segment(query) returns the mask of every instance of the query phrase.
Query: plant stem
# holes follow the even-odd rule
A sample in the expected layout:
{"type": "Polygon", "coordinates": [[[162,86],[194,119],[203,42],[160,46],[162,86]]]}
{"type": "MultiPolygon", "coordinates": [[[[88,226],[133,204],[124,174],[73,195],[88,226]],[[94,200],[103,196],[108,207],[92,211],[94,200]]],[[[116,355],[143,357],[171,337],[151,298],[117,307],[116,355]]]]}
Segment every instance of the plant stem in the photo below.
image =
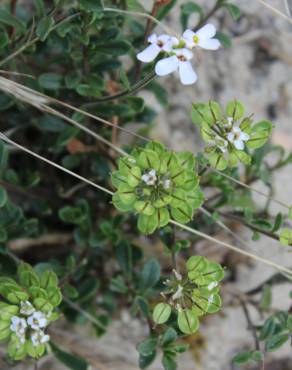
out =
{"type": "Polygon", "coordinates": [[[225,2],[221,0],[217,0],[215,4],[211,10],[206,14],[206,16],[201,19],[193,30],[195,32],[205,24],[217,11],[222,5],[223,2],[225,2]]]}

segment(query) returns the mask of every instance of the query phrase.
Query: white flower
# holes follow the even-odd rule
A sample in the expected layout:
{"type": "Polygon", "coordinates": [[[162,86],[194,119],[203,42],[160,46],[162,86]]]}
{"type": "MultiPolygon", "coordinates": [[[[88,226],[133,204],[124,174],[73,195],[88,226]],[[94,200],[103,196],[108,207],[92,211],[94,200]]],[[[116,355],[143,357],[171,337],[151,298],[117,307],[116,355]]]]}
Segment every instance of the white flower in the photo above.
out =
{"type": "Polygon", "coordinates": [[[195,83],[197,79],[197,75],[193,69],[192,64],[191,66],[190,60],[193,56],[193,54],[190,50],[186,48],[180,49],[174,49],[173,51],[175,54],[161,60],[156,63],[155,70],[156,74],[160,76],[164,76],[173,72],[179,70],[180,79],[183,85],[189,85],[195,83]]]}
{"type": "Polygon", "coordinates": [[[146,172],[141,178],[143,182],[144,181],[147,185],[151,186],[155,185],[155,184],[157,180],[156,171],[154,169],[150,170],[147,174],[146,172]]]}
{"type": "Polygon", "coordinates": [[[48,323],[48,322],[45,315],[41,312],[39,311],[35,311],[29,318],[28,316],[27,322],[30,327],[35,330],[46,327],[48,323]]]}
{"type": "Polygon", "coordinates": [[[167,179],[163,180],[163,188],[165,189],[169,189],[171,185],[171,180],[167,179]]]}
{"type": "Polygon", "coordinates": [[[249,140],[250,138],[250,136],[242,131],[239,127],[233,127],[231,132],[228,133],[227,137],[229,142],[233,144],[237,150],[243,150],[244,148],[244,142],[249,140]]]}
{"type": "Polygon", "coordinates": [[[153,61],[158,55],[161,51],[170,52],[172,49],[173,44],[176,43],[177,40],[174,38],[165,34],[158,36],[156,34],[152,34],[152,35],[148,37],[148,41],[150,44],[148,47],[141,52],[137,54],[137,59],[145,63],[153,61]]]}
{"type": "Polygon", "coordinates": [[[38,346],[38,345],[47,343],[50,339],[50,336],[44,333],[43,331],[39,330],[40,331],[36,331],[31,334],[31,339],[33,346],[38,346]]]}
{"type": "Polygon", "coordinates": [[[28,301],[22,301],[21,304],[20,313],[27,316],[32,315],[35,311],[35,309],[32,304],[28,301]]]}
{"type": "Polygon", "coordinates": [[[212,38],[214,37],[216,33],[216,29],[214,25],[210,24],[207,24],[204,26],[196,32],[191,31],[193,30],[187,29],[183,34],[183,39],[185,42],[187,47],[191,49],[194,47],[198,47],[209,50],[216,50],[220,47],[220,43],[219,40],[212,38]]]}
{"type": "Polygon", "coordinates": [[[27,324],[25,319],[16,316],[12,316],[11,320],[11,324],[10,327],[11,331],[15,332],[18,337],[20,338],[24,337],[25,331],[27,327],[27,324]]]}

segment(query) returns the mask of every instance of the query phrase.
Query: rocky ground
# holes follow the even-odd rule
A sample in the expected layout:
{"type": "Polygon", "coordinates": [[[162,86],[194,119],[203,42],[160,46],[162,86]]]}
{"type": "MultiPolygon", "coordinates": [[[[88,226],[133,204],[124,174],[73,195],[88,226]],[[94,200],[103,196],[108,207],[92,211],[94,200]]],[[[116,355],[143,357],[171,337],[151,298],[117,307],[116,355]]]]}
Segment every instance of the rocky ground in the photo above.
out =
{"type": "MultiPolygon", "coordinates": [[[[292,150],[292,25],[276,16],[255,0],[235,1],[243,9],[243,15],[240,21],[235,23],[227,16],[219,15],[218,19],[211,19],[221,29],[229,33],[234,39],[232,49],[222,49],[217,52],[199,52],[195,64],[200,79],[194,87],[183,87],[172,77],[165,77],[165,85],[170,93],[170,106],[164,110],[155,102],[150,94],[145,97],[159,112],[156,124],[151,133],[153,137],[161,140],[175,149],[187,149],[197,152],[200,147],[200,140],[189,117],[190,106],[191,102],[215,99],[223,104],[235,97],[243,102],[251,113],[254,112],[256,118],[268,117],[276,123],[272,141],[284,146],[288,150],[292,150]]],[[[222,313],[209,318],[203,323],[200,333],[190,339],[191,350],[180,357],[179,370],[203,369],[208,370],[233,370],[238,369],[231,365],[231,358],[237,352],[253,345],[252,335],[247,329],[247,324],[241,307],[227,307],[222,313]]],[[[67,348],[87,358],[92,363],[92,369],[101,370],[138,370],[135,344],[144,338],[147,330],[138,321],[132,320],[125,311],[120,320],[115,321],[106,335],[97,341],[94,336],[90,337],[86,328],[76,329],[76,333],[72,334],[65,330],[55,330],[54,337],[67,348]]],[[[275,272],[263,264],[250,262],[238,264],[236,271],[236,280],[228,289],[243,292],[255,287],[275,272]]],[[[259,243],[248,242],[251,251],[266,258],[285,265],[292,261],[291,254],[277,243],[264,237],[259,243]]],[[[276,189],[275,196],[287,203],[292,203],[292,174],[290,165],[275,175],[276,189]]],[[[291,351],[288,345],[283,350],[267,358],[266,370],[292,370],[291,351]]],[[[289,305],[288,293],[291,289],[287,283],[274,289],[273,307],[287,309],[289,305]]],[[[56,363],[49,356],[39,362],[39,369],[48,370],[63,370],[62,366],[56,363]]],[[[174,10],[168,20],[169,25],[179,32],[178,10],[174,10]]],[[[223,252],[217,246],[202,243],[201,250],[216,255],[223,252]]],[[[266,0],[272,5],[285,12],[284,0],[266,0]]],[[[213,4],[213,0],[196,1],[207,8],[213,4]]],[[[154,370],[163,369],[157,360],[149,369],[154,370]]],[[[249,231],[241,230],[242,237],[250,240],[249,231]]],[[[252,312],[253,319],[258,320],[259,318],[252,312]]],[[[256,199],[261,202],[260,195],[255,195],[256,199]]],[[[29,369],[27,365],[16,369],[29,369]]],[[[0,363],[0,368],[5,370],[4,365],[0,363]]],[[[275,206],[273,211],[277,212],[279,208],[275,206]]],[[[230,300],[226,292],[226,301],[230,300]]],[[[147,0],[145,6],[151,2],[147,0]]]]}

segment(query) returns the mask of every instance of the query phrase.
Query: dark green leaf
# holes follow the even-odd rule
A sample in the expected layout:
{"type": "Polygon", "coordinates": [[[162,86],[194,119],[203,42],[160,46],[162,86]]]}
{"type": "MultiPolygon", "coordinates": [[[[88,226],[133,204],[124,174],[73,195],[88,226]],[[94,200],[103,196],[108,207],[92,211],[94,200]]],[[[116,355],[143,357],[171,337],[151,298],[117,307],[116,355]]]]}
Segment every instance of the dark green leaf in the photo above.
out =
{"type": "Polygon", "coordinates": [[[156,259],[152,258],[146,262],[142,270],[140,282],[142,288],[146,289],[151,288],[156,285],[157,282],[159,281],[161,268],[160,265],[156,259]]]}
{"type": "Polygon", "coordinates": [[[56,358],[62,363],[70,369],[75,370],[89,370],[89,364],[83,359],[70,353],[64,351],[57,347],[57,345],[56,345],[51,342],[51,347],[56,358]]]}
{"type": "Polygon", "coordinates": [[[234,20],[236,21],[240,18],[241,14],[240,8],[237,6],[233,4],[229,3],[225,4],[224,5],[226,9],[227,7],[227,9],[234,20]]]}
{"type": "Polygon", "coordinates": [[[289,340],[289,335],[285,334],[280,334],[276,335],[266,341],[266,349],[268,352],[272,352],[277,350],[289,340]]]}
{"type": "Polygon", "coordinates": [[[39,37],[41,41],[44,41],[47,37],[50,32],[53,25],[54,25],[54,21],[53,17],[49,16],[47,16],[42,19],[41,20],[38,25],[36,31],[37,36],[39,37]]]}

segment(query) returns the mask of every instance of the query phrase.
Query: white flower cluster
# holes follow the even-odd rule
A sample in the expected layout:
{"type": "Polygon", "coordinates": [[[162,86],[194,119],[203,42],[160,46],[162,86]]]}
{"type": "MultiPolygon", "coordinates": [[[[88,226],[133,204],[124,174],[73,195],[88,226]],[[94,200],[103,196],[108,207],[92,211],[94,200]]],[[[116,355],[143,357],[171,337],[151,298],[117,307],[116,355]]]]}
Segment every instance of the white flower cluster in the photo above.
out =
{"type": "Polygon", "coordinates": [[[45,334],[44,330],[47,326],[49,322],[48,323],[47,315],[40,311],[37,311],[29,301],[21,302],[20,314],[25,317],[13,316],[11,319],[11,323],[10,328],[16,335],[21,343],[24,344],[26,340],[26,335],[29,331],[30,338],[32,342],[33,346],[37,346],[41,344],[44,344],[50,340],[50,335],[45,334]]]}
{"type": "Polygon", "coordinates": [[[215,39],[216,29],[213,24],[207,24],[196,32],[188,29],[184,32],[181,39],[164,34],[159,36],[153,34],[147,38],[150,45],[144,50],[137,54],[137,58],[141,61],[146,63],[151,62],[163,51],[167,56],[156,63],[155,69],[156,75],[163,76],[179,70],[181,84],[188,85],[195,83],[198,77],[192,66],[190,61],[193,57],[193,53],[192,49],[197,47],[209,50],[217,50],[220,46],[219,40],[215,39]]]}
{"type": "Polygon", "coordinates": [[[224,153],[226,152],[228,147],[228,143],[232,144],[237,150],[244,150],[245,144],[245,142],[249,140],[251,138],[250,137],[247,133],[243,132],[240,128],[234,125],[234,121],[232,117],[227,117],[227,122],[225,125],[226,129],[230,131],[228,132],[227,136],[227,140],[223,138],[218,135],[215,139],[215,143],[218,148],[224,153]]]}
{"type": "MultiPolygon", "coordinates": [[[[158,179],[157,174],[155,169],[150,169],[150,170],[144,173],[141,178],[143,182],[144,182],[149,186],[153,186],[157,185],[158,181],[158,179]]],[[[171,185],[171,180],[167,178],[166,178],[159,182],[160,185],[161,183],[164,189],[169,189],[171,185]]]]}

